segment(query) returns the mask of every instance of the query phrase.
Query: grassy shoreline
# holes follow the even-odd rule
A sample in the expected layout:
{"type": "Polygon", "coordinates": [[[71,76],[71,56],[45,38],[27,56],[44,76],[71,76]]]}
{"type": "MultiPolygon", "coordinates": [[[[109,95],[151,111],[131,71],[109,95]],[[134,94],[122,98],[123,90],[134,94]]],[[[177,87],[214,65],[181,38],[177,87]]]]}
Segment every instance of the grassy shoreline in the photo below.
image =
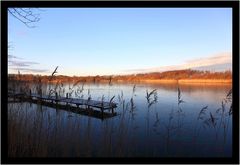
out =
{"type": "Polygon", "coordinates": [[[230,84],[232,83],[232,79],[181,79],[177,80],[173,79],[158,79],[156,80],[140,80],[141,82],[150,83],[170,83],[187,84],[196,84],[194,83],[199,84],[230,84]]]}
{"type": "MultiPolygon", "coordinates": [[[[172,79],[144,79],[140,80],[113,80],[112,79],[111,84],[151,84],[161,84],[168,85],[166,84],[172,85],[176,84],[187,85],[232,85],[232,79],[178,79],[180,80],[172,79]]],[[[67,84],[73,84],[78,82],[81,83],[96,83],[109,84],[109,81],[107,80],[100,80],[96,82],[94,82],[90,80],[83,80],[77,81],[79,80],[74,80],[70,81],[62,80],[54,79],[56,80],[46,81],[41,81],[41,83],[46,84],[56,84],[60,83],[67,84]]],[[[36,81],[26,80],[20,80],[20,81],[28,83],[37,83],[36,81]]],[[[14,80],[11,80],[8,82],[12,81],[16,81],[14,80]]]]}
{"type": "Polygon", "coordinates": [[[92,76],[69,76],[63,75],[45,76],[39,75],[17,74],[9,74],[8,77],[9,80],[17,80],[29,82],[43,82],[50,83],[48,82],[55,83],[59,82],[66,83],[73,83],[77,82],[90,83],[110,83],[108,84],[115,83],[143,83],[141,82],[150,83],[177,83],[181,84],[185,83],[189,83],[212,84],[227,84],[225,83],[232,84],[232,75],[231,71],[219,72],[200,71],[192,70],[178,70],[176,71],[171,71],[151,73],[140,74],[124,75],[118,75],[98,76],[100,75],[92,76]]]}

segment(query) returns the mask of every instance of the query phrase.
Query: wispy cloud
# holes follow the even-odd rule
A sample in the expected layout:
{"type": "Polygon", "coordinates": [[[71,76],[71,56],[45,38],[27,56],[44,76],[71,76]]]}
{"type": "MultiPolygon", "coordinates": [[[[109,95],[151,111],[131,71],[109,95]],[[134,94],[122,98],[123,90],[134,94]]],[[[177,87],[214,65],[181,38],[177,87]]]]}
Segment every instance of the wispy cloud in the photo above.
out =
{"type": "Polygon", "coordinates": [[[36,64],[40,64],[36,62],[22,61],[18,61],[8,60],[8,64],[9,66],[24,67],[30,66],[36,64]]]}
{"type": "Polygon", "coordinates": [[[18,71],[30,73],[36,73],[47,72],[50,70],[44,69],[37,69],[33,68],[33,65],[37,65],[40,64],[40,63],[32,61],[25,61],[24,59],[17,56],[12,55],[8,55],[8,66],[10,70],[14,71],[18,71]]]}
{"type": "Polygon", "coordinates": [[[232,54],[230,53],[220,53],[222,54],[218,54],[214,56],[207,58],[201,58],[187,61],[186,64],[183,65],[184,67],[189,68],[198,67],[207,66],[220,64],[231,63],[232,59],[232,54]]]}
{"type": "Polygon", "coordinates": [[[22,58],[12,55],[8,55],[8,59],[22,59],[22,58]]]}
{"type": "Polygon", "coordinates": [[[144,69],[135,69],[125,70],[125,72],[138,73],[154,72],[158,72],[172,70],[190,69],[191,68],[203,67],[216,65],[223,64],[228,64],[232,62],[232,53],[228,52],[224,52],[226,53],[221,53],[205,58],[201,58],[193,59],[185,61],[185,63],[177,65],[164,66],[152,68],[144,69]]]}
{"type": "Polygon", "coordinates": [[[22,68],[10,68],[13,70],[23,72],[33,72],[38,73],[47,72],[50,70],[44,69],[38,69],[26,68],[20,67],[22,68]]]}

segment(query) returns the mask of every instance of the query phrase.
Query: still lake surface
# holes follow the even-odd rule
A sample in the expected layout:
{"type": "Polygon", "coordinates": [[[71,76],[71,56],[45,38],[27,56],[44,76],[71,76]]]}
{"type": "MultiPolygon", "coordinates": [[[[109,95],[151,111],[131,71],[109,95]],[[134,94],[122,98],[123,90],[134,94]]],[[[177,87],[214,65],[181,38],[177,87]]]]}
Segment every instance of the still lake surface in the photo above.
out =
{"type": "MultiPolygon", "coordinates": [[[[28,124],[24,128],[28,135],[35,130],[42,129],[40,133],[36,137],[40,138],[41,143],[39,149],[43,150],[45,145],[49,146],[47,156],[98,157],[98,156],[117,157],[134,157],[138,156],[155,157],[232,157],[232,115],[227,114],[231,104],[222,102],[232,87],[231,85],[208,85],[184,84],[180,85],[172,84],[102,84],[86,84],[77,86],[74,90],[79,92],[76,96],[74,91],[71,97],[81,97],[87,99],[90,95],[93,100],[103,100],[108,101],[114,96],[113,102],[117,103],[118,107],[115,110],[118,116],[103,120],[74,113],[35,104],[25,103],[8,103],[8,114],[9,118],[14,114],[16,107],[20,107],[19,116],[14,120],[27,120],[28,124]],[[147,100],[146,95],[156,88],[155,101],[150,104],[147,100]],[[184,101],[179,103],[179,99],[184,101]],[[36,124],[38,120],[40,124],[36,124]]],[[[62,86],[64,97],[69,90],[69,84],[62,86]]],[[[151,95],[149,102],[154,101],[154,95],[151,95]]]]}

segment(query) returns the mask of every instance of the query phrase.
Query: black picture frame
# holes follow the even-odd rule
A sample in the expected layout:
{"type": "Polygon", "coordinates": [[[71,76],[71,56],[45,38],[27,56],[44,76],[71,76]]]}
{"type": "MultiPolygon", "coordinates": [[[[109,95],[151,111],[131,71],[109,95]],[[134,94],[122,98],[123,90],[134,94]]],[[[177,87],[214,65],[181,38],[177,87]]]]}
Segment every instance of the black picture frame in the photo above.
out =
{"type": "Polygon", "coordinates": [[[1,22],[2,26],[1,35],[2,33],[1,44],[2,47],[1,52],[1,126],[2,134],[1,143],[2,147],[1,163],[52,163],[63,164],[76,163],[74,164],[91,163],[117,164],[124,163],[143,164],[176,163],[182,163],[186,164],[193,163],[199,164],[200,163],[231,164],[239,164],[239,2],[237,1],[61,1],[57,2],[51,1],[1,1],[1,22]],[[9,158],[7,152],[8,148],[7,125],[7,77],[8,72],[7,68],[8,60],[7,62],[8,40],[7,34],[8,29],[7,8],[10,7],[80,7],[90,7],[95,8],[108,7],[112,8],[127,7],[134,7],[164,8],[168,7],[181,8],[206,8],[210,7],[217,8],[232,8],[232,15],[233,21],[232,37],[233,63],[232,61],[233,69],[233,79],[232,83],[233,91],[233,137],[232,141],[233,143],[232,152],[233,154],[231,158],[223,158],[219,157],[215,158],[177,158],[145,158],[141,157],[127,158],[9,158]]]}

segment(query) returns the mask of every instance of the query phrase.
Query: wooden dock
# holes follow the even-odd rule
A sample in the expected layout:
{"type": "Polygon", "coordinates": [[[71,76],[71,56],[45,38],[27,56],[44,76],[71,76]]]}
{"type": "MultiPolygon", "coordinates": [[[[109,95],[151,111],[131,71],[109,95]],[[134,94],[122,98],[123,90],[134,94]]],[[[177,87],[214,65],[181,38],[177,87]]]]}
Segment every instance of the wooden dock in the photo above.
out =
{"type": "Polygon", "coordinates": [[[29,93],[31,94],[21,93],[15,93],[9,92],[8,94],[8,98],[12,100],[11,102],[20,101],[27,101],[33,103],[39,104],[55,108],[74,112],[75,113],[91,116],[97,118],[103,119],[113,117],[117,115],[114,111],[114,110],[117,106],[117,104],[112,102],[98,101],[94,100],[90,100],[75,98],[61,97],[56,94],[55,96],[50,96],[35,94],[29,93]],[[105,111],[108,110],[108,112],[105,111]]]}

